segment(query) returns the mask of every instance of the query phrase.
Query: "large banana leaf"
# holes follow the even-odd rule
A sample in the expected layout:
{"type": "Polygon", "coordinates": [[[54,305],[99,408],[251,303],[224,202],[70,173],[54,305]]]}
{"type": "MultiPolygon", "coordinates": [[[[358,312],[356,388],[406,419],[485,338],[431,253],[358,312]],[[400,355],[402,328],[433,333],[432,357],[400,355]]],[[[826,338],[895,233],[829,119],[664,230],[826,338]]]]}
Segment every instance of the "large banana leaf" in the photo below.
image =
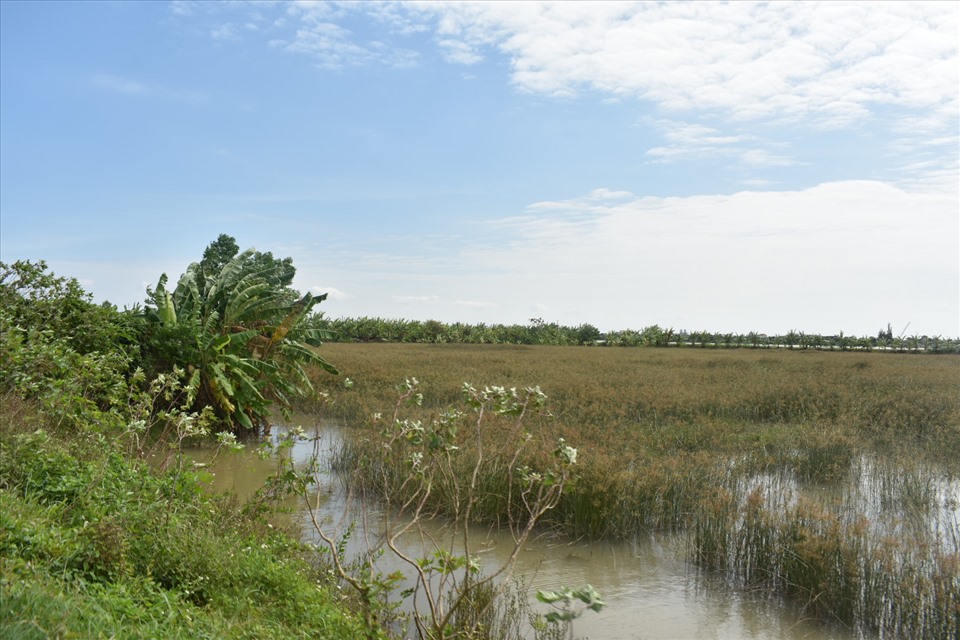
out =
{"type": "Polygon", "coordinates": [[[157,314],[160,321],[165,325],[171,326],[177,324],[177,316],[175,307],[172,296],[169,291],[164,290],[161,294],[161,298],[158,302],[157,314]]]}
{"type": "Polygon", "coordinates": [[[204,298],[208,303],[216,306],[224,292],[232,291],[241,277],[243,277],[249,259],[256,252],[252,248],[240,253],[229,261],[216,276],[207,280],[204,298]]]}
{"type": "Polygon", "coordinates": [[[271,336],[267,351],[269,353],[275,345],[279,344],[286,340],[291,331],[308,315],[314,305],[318,300],[308,293],[294,304],[287,314],[275,329],[271,336]]]}
{"type": "Polygon", "coordinates": [[[330,341],[336,339],[336,333],[330,330],[310,328],[312,329],[305,329],[299,332],[297,337],[303,342],[312,346],[317,347],[321,346],[324,341],[330,341]]]}
{"type": "Polygon", "coordinates": [[[281,353],[283,358],[289,361],[309,365],[316,366],[333,375],[339,375],[339,371],[311,348],[307,345],[297,342],[286,342],[280,348],[281,353]]]}
{"type": "Polygon", "coordinates": [[[207,367],[208,375],[208,384],[212,395],[218,406],[229,415],[234,413],[236,409],[231,399],[235,394],[231,383],[224,372],[223,366],[218,363],[212,363],[207,367]]]}
{"type": "Polygon", "coordinates": [[[237,289],[230,298],[224,312],[224,323],[229,327],[247,321],[261,319],[266,311],[269,317],[269,311],[278,305],[282,303],[282,299],[275,295],[268,283],[255,280],[251,283],[244,281],[239,282],[237,289]]]}
{"type": "Polygon", "coordinates": [[[181,277],[173,293],[173,301],[181,321],[187,318],[194,319],[199,319],[201,315],[202,300],[197,283],[196,274],[199,268],[199,263],[192,263],[181,277]]]}

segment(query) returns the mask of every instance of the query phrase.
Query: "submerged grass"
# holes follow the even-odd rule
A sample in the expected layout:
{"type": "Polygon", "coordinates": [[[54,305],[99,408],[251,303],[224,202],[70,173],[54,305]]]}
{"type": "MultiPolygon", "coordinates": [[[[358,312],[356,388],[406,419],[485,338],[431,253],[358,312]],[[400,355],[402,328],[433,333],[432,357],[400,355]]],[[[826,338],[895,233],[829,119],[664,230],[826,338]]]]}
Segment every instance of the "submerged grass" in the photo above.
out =
{"type": "MultiPolygon", "coordinates": [[[[334,410],[345,425],[363,429],[394,393],[394,385],[408,375],[420,378],[424,395],[422,420],[456,402],[462,382],[516,386],[539,385],[550,398],[551,416],[541,416],[532,430],[546,452],[558,436],[580,448],[580,477],[545,523],[576,536],[629,538],[649,529],[687,531],[693,557],[703,568],[727,575],[732,583],[758,586],[802,600],[813,614],[892,637],[944,638],[960,635],[960,579],[956,493],[960,462],[960,358],[919,358],[908,355],[850,353],[572,348],[523,346],[336,344],[324,346],[326,356],[356,383],[351,389],[337,392],[334,410]]],[[[504,475],[482,479],[487,492],[478,507],[492,523],[503,510],[504,475]]]]}

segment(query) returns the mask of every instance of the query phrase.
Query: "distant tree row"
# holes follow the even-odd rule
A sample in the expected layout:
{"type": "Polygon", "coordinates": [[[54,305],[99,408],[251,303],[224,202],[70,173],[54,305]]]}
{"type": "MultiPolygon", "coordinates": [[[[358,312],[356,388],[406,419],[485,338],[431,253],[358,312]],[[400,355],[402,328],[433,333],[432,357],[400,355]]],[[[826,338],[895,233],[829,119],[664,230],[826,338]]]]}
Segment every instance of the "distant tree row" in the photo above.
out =
{"type": "Polygon", "coordinates": [[[743,334],[702,331],[679,331],[654,325],[639,330],[627,329],[603,333],[593,325],[565,326],[534,317],[528,324],[472,324],[369,317],[329,319],[317,313],[307,321],[312,326],[330,333],[336,342],[445,343],[475,344],[575,345],[598,346],[643,347],[744,348],[752,349],[771,348],[832,350],[837,351],[887,351],[905,353],[960,353],[960,339],[924,335],[894,336],[889,326],[875,337],[857,337],[840,332],[836,335],[813,334],[794,330],[782,335],[771,335],[755,332],[743,334]]]}

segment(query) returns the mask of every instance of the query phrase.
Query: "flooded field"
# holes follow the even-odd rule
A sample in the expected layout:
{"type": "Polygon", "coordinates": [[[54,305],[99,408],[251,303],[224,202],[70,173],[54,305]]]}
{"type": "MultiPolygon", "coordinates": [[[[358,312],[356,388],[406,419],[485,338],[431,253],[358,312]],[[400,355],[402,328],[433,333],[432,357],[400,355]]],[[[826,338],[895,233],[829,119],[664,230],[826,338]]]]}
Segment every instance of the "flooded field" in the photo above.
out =
{"type": "MultiPolygon", "coordinates": [[[[761,590],[732,589],[728,583],[703,573],[689,562],[689,542],[683,534],[655,534],[624,542],[575,540],[551,534],[531,538],[518,557],[514,573],[531,597],[537,590],[591,584],[598,590],[607,606],[598,614],[588,612],[574,623],[575,636],[604,640],[641,640],[680,639],[731,640],[745,638],[757,640],[849,640],[869,638],[838,625],[831,626],[806,614],[801,607],[764,594],[761,590]]],[[[209,468],[213,491],[232,491],[242,497],[252,495],[276,469],[276,461],[250,450],[218,457],[209,468]]],[[[357,501],[349,499],[342,482],[331,472],[323,486],[309,496],[321,523],[330,530],[343,531],[347,523],[368,518],[367,529],[373,537],[379,529],[376,506],[364,510],[357,501]]],[[[476,528],[471,534],[484,566],[500,566],[514,547],[507,532],[476,528]]],[[[426,522],[423,535],[408,534],[402,543],[415,556],[433,550],[427,539],[443,540],[444,522],[426,522]]],[[[300,527],[306,540],[317,538],[304,501],[295,497],[286,502],[288,522],[300,527]]],[[[327,453],[340,447],[341,432],[335,425],[325,425],[316,432],[322,438],[319,450],[327,453]]],[[[289,451],[295,460],[305,461],[314,453],[313,443],[303,439],[289,451]]],[[[347,548],[348,556],[364,551],[365,530],[356,530],[347,548]]],[[[386,573],[406,568],[388,554],[379,560],[378,568],[386,573]]],[[[199,449],[190,453],[195,460],[202,463],[210,453],[199,449]]],[[[284,427],[277,427],[273,437],[284,434],[284,427]]],[[[535,610],[546,611],[545,605],[533,604],[535,610]]]]}

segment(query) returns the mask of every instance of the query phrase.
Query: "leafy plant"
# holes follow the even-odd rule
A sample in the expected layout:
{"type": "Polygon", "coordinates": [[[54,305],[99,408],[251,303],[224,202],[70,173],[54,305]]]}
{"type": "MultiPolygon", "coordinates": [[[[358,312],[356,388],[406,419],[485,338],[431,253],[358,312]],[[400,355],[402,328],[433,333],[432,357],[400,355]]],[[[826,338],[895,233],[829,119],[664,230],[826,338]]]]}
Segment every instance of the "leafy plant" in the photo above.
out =
{"type": "Polygon", "coordinates": [[[524,430],[525,419],[541,411],[547,398],[537,386],[521,389],[490,386],[480,389],[464,383],[461,393],[467,412],[449,407],[428,423],[400,416],[404,407],[420,407],[423,399],[417,379],[409,378],[398,387],[399,396],[391,422],[386,424],[379,437],[359,454],[354,489],[371,489],[379,498],[383,525],[364,555],[362,563],[351,569],[336,531],[329,531],[317,516],[317,506],[307,499],[306,485],[321,483],[316,457],[303,473],[302,490],[316,531],[328,551],[339,577],[359,595],[371,635],[380,623],[379,612],[392,610],[386,599],[405,576],[401,572],[385,575],[378,571],[375,559],[388,552],[408,568],[414,585],[401,594],[411,602],[415,632],[422,640],[483,636],[494,601],[507,587],[515,559],[544,515],[556,506],[572,479],[578,452],[560,437],[551,457],[534,457],[520,464],[533,435],[524,430]],[[503,513],[515,543],[505,563],[484,572],[474,551],[470,532],[482,502],[503,501],[503,513]],[[431,541],[431,548],[421,556],[412,555],[399,540],[414,531],[431,541]],[[421,527],[427,519],[438,515],[447,519],[449,535],[434,538],[421,527]],[[501,487],[489,487],[486,482],[493,469],[500,472],[501,487]]]}
{"type": "Polygon", "coordinates": [[[50,418],[65,426],[76,428],[86,423],[97,424],[105,431],[122,423],[119,412],[125,408],[130,393],[126,377],[136,352],[136,323],[130,314],[121,313],[109,305],[95,305],[76,280],[59,277],[49,272],[44,262],[19,261],[11,265],[0,264],[0,389],[40,403],[50,418]]]}
{"type": "MultiPolygon", "coordinates": [[[[536,594],[538,601],[552,606],[557,609],[544,615],[547,622],[566,622],[570,623],[588,610],[599,613],[605,605],[596,589],[591,585],[587,584],[579,588],[574,589],[564,587],[557,591],[543,590],[538,590],[536,594]]],[[[573,629],[571,624],[569,628],[569,639],[573,640],[573,629]]]]}
{"type": "Polygon", "coordinates": [[[58,276],[49,271],[45,261],[20,260],[10,264],[0,262],[0,307],[3,313],[5,331],[10,327],[17,327],[25,333],[44,331],[59,340],[63,340],[75,351],[81,354],[121,351],[128,355],[134,355],[138,338],[136,321],[134,315],[121,312],[108,303],[97,305],[76,279],[58,276]]]}
{"type": "Polygon", "coordinates": [[[288,414],[293,399],[311,394],[313,390],[307,367],[317,367],[334,375],[338,371],[314,350],[330,333],[307,325],[304,320],[326,296],[301,295],[290,287],[294,272],[291,260],[277,260],[252,248],[234,255],[235,246],[229,236],[222,236],[204,253],[204,260],[189,266],[172,291],[168,290],[166,274],[162,275],[155,290],[150,290],[145,316],[153,328],[148,340],[154,357],[164,365],[178,365],[188,371],[190,391],[195,394],[195,409],[210,405],[221,419],[235,429],[253,430],[264,425],[270,408],[275,405],[288,414]]]}

